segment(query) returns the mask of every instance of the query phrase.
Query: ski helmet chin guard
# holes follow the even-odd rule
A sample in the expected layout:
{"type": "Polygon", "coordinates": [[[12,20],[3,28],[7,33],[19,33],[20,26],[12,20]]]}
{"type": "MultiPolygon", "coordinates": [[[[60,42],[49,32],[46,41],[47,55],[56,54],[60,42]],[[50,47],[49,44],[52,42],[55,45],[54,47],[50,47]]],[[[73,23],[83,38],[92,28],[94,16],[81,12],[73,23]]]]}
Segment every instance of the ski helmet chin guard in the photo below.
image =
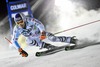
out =
{"type": "Polygon", "coordinates": [[[16,23],[22,20],[25,21],[25,15],[22,13],[17,13],[14,18],[15,23],[16,23]]]}

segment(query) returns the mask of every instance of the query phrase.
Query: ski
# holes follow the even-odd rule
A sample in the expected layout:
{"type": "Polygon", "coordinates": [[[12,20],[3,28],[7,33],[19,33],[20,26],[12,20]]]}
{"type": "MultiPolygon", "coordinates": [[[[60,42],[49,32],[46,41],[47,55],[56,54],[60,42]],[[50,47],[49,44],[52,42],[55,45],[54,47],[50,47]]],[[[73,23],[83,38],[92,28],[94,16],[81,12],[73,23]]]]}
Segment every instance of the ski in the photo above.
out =
{"type": "Polygon", "coordinates": [[[38,52],[36,52],[35,56],[40,57],[40,56],[44,56],[52,54],[65,50],[66,51],[74,49],[76,46],[76,45],[69,46],[69,44],[61,46],[59,46],[55,48],[49,50],[38,52]]]}

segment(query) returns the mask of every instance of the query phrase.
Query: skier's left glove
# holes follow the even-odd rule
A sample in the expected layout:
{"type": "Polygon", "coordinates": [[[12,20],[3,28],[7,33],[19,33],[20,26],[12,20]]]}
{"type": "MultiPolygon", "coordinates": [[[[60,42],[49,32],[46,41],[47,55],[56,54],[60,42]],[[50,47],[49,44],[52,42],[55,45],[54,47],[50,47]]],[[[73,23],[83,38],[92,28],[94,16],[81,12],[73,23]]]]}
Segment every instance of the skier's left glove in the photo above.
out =
{"type": "Polygon", "coordinates": [[[23,56],[21,57],[27,57],[28,55],[28,53],[21,48],[20,48],[17,50],[21,53],[19,54],[23,56]]]}
{"type": "Polygon", "coordinates": [[[44,31],[41,33],[40,40],[44,40],[46,37],[46,32],[44,31]]]}

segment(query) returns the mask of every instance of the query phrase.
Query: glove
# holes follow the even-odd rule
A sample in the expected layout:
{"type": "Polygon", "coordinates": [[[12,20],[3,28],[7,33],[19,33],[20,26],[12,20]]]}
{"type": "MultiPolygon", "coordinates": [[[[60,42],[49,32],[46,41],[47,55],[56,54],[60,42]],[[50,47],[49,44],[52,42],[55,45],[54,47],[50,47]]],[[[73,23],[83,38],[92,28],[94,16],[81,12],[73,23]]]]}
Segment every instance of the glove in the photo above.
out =
{"type": "Polygon", "coordinates": [[[46,32],[44,30],[41,34],[40,39],[42,40],[46,38],[46,32]]]}
{"type": "Polygon", "coordinates": [[[28,53],[21,48],[18,49],[18,50],[20,54],[21,55],[23,56],[21,57],[27,57],[28,55],[28,53]]]}

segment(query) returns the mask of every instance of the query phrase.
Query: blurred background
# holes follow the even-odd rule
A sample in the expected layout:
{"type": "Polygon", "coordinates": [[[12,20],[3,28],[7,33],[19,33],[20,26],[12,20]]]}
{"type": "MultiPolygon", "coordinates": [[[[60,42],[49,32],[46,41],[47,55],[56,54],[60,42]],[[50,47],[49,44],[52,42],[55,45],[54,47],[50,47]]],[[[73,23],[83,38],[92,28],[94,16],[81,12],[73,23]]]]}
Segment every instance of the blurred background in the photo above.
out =
{"type": "MultiPolygon", "coordinates": [[[[60,31],[69,29],[74,27],[77,26],[87,23],[95,21],[100,20],[100,0],[29,0],[29,1],[33,15],[33,16],[41,21],[44,25],[45,26],[47,31],[50,32],[55,33],[60,31]]],[[[82,27],[68,31],[60,33],[59,35],[64,35],[73,36],[73,35],[77,36],[77,38],[81,39],[85,42],[93,43],[98,42],[100,41],[100,31],[99,33],[100,27],[100,23],[98,22],[96,23],[82,27]]],[[[0,41],[0,49],[8,49],[9,43],[3,38],[6,37],[8,38],[11,39],[10,26],[9,28],[8,16],[7,12],[6,1],[4,0],[0,0],[0,38],[1,36],[0,41]]],[[[13,22],[13,26],[15,25],[13,22]]]]}

